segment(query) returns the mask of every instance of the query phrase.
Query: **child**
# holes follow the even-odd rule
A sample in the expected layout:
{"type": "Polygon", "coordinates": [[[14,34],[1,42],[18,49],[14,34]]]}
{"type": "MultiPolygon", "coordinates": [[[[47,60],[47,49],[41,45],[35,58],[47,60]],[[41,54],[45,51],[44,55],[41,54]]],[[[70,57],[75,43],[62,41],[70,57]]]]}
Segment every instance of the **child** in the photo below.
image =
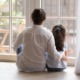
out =
{"type": "Polygon", "coordinates": [[[47,63],[46,67],[48,70],[49,71],[63,71],[67,66],[67,61],[66,63],[67,59],[67,50],[66,52],[67,48],[67,44],[65,42],[65,28],[61,25],[58,25],[54,26],[54,27],[52,31],[55,41],[56,48],[60,53],[61,55],[61,52],[64,52],[64,54],[60,61],[61,62],[58,62],[54,59],[48,54],[46,52],[47,56],[47,63]]]}

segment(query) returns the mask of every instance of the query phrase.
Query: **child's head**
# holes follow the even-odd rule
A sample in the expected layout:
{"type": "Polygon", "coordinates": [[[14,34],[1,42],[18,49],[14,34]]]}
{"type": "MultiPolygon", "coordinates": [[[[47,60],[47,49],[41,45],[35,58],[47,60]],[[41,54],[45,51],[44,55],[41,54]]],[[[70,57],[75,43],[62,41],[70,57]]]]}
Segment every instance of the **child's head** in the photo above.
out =
{"type": "Polygon", "coordinates": [[[41,25],[46,18],[46,14],[44,10],[42,9],[34,9],[34,10],[31,16],[32,19],[34,24],[39,25],[41,25]]]}
{"type": "Polygon", "coordinates": [[[61,25],[56,25],[55,27],[54,25],[52,32],[54,36],[56,48],[58,51],[63,51],[64,44],[65,38],[65,32],[66,34],[65,28],[61,25]]]}

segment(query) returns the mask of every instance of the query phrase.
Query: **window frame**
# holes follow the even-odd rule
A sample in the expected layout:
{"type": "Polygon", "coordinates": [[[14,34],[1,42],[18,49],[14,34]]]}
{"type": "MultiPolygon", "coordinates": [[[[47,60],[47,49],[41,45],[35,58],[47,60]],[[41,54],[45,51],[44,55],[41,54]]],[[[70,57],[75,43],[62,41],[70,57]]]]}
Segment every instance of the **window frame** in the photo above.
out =
{"type": "MultiPolygon", "coordinates": [[[[15,54],[13,54],[12,51],[12,38],[13,40],[12,33],[13,33],[12,28],[12,20],[15,19],[25,19],[29,16],[24,16],[26,17],[22,16],[20,17],[16,16],[12,16],[12,0],[10,0],[9,3],[9,16],[0,16],[1,19],[9,19],[9,35],[10,33],[9,41],[9,53],[8,54],[6,53],[0,53],[0,60],[3,61],[6,59],[6,61],[11,59],[12,61],[12,58],[14,62],[15,59],[13,57],[17,55],[15,54]],[[11,56],[11,58],[7,57],[10,56],[11,56]]],[[[27,8],[29,5],[27,2],[28,1],[29,3],[29,0],[26,0],[26,1],[27,6],[26,4],[27,8]]],[[[26,12],[29,12],[29,9],[26,9],[26,12]]],[[[30,24],[28,22],[25,24],[30,24]]],[[[30,14],[28,13],[27,13],[28,15],[30,14]]],[[[28,19],[28,21],[29,21],[29,20],[28,19]]]]}

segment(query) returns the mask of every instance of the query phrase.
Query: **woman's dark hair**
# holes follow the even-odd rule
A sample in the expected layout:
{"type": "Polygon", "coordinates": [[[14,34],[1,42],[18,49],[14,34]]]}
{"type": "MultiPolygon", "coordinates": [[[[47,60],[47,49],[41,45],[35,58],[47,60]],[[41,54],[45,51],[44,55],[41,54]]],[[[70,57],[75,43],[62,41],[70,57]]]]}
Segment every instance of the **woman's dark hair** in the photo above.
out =
{"type": "Polygon", "coordinates": [[[46,14],[44,10],[42,9],[34,9],[34,10],[31,16],[32,19],[34,24],[38,25],[42,24],[42,23],[46,18],[46,14]]]}
{"type": "Polygon", "coordinates": [[[66,34],[65,28],[61,25],[56,25],[55,27],[54,25],[52,32],[54,36],[56,48],[58,51],[63,51],[64,44],[65,38],[65,32],[66,34]]]}

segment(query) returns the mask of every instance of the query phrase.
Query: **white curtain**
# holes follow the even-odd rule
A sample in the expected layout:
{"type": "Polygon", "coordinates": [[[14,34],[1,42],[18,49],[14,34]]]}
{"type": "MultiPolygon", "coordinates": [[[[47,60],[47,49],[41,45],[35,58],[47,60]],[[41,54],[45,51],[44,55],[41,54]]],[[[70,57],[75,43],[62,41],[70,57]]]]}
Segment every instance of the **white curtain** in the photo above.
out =
{"type": "Polygon", "coordinates": [[[77,30],[76,28],[77,32],[76,30],[77,34],[77,36],[76,43],[77,41],[76,50],[77,55],[75,67],[75,72],[76,74],[80,74],[80,0],[78,0],[77,5],[77,9],[76,7],[77,11],[77,30]]]}
{"type": "Polygon", "coordinates": [[[77,57],[75,68],[75,72],[76,74],[80,74],[80,52],[77,57]]]}

